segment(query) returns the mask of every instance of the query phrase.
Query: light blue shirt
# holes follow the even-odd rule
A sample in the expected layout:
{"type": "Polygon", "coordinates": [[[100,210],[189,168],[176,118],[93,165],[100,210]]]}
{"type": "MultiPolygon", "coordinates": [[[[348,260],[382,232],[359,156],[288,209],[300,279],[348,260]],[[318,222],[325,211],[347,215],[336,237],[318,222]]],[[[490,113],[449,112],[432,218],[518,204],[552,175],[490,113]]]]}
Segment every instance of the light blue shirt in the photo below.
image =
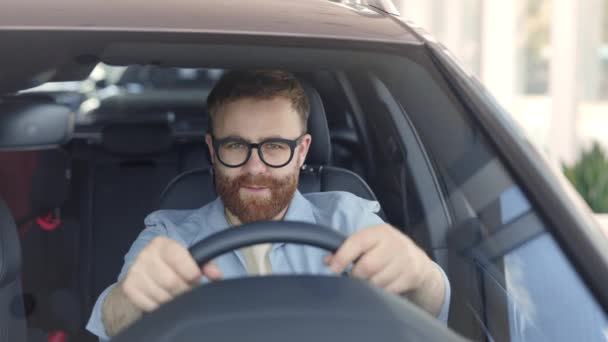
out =
{"type": "MultiPolygon", "coordinates": [[[[302,194],[297,190],[283,219],[290,221],[303,221],[333,228],[349,236],[362,228],[384,223],[377,214],[380,209],[379,203],[361,198],[347,192],[327,192],[302,194]]],[[[190,210],[162,210],[154,212],[147,216],[144,221],[146,228],[142,231],[125,256],[125,262],[117,280],[123,279],[139,252],[156,236],[166,236],[188,248],[209,235],[230,227],[224,215],[224,205],[219,197],[212,202],[198,209],[190,210]]],[[[323,258],[328,252],[315,247],[281,243],[272,245],[269,255],[272,274],[311,274],[332,275],[331,270],[324,264],[323,258]]],[[[219,257],[214,260],[225,278],[247,277],[246,265],[239,251],[235,250],[219,257]]],[[[114,284],[101,293],[94,306],[91,317],[86,328],[102,340],[108,340],[101,318],[102,303],[114,284]]],[[[451,290],[448,279],[442,271],[446,286],[445,300],[437,319],[447,323],[451,290]]],[[[202,282],[206,282],[203,276],[202,282]]]]}

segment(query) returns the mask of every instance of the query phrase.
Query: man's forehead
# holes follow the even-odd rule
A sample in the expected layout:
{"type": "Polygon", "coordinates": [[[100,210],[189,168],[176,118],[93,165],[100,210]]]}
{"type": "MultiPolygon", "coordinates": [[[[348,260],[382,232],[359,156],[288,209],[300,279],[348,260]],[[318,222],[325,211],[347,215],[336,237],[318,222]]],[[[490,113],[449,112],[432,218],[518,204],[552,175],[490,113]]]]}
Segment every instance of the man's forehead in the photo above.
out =
{"type": "Polygon", "coordinates": [[[302,132],[301,121],[298,114],[287,99],[277,98],[270,100],[258,100],[246,98],[226,105],[218,114],[214,121],[214,131],[218,136],[225,137],[229,136],[242,138],[250,140],[261,140],[269,138],[279,138],[295,139],[294,134],[298,135],[302,132]]]}
{"type": "Polygon", "coordinates": [[[262,99],[249,97],[245,97],[233,100],[228,102],[222,106],[221,113],[239,112],[243,111],[247,112],[266,111],[270,110],[284,112],[296,112],[291,101],[287,98],[279,96],[275,97],[262,99]]]}
{"type": "Polygon", "coordinates": [[[251,143],[255,143],[260,142],[265,140],[276,139],[282,139],[293,140],[299,137],[284,134],[262,135],[254,135],[248,134],[244,135],[234,134],[224,134],[216,136],[216,138],[223,139],[231,139],[244,140],[251,143]]]}

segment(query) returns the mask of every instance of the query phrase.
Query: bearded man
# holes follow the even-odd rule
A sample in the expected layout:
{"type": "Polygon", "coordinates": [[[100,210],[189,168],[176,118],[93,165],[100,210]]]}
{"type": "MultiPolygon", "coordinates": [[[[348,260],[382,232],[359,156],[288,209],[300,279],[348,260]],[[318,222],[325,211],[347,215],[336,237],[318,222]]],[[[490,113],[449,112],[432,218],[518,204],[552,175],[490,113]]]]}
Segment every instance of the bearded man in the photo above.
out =
{"type": "Polygon", "coordinates": [[[329,192],[302,194],[297,190],[300,169],[304,164],[313,137],[306,132],[310,106],[304,88],[292,74],[282,71],[234,71],[226,74],[219,80],[207,99],[210,116],[209,132],[204,136],[211,156],[218,197],[211,203],[192,211],[155,211],[144,220],[146,227],[140,234],[125,257],[125,263],[115,284],[111,285],[99,296],[86,329],[105,340],[116,334],[146,313],[204,282],[251,275],[282,274],[340,274],[354,262],[350,274],[393,293],[402,295],[446,323],[450,296],[449,283],[445,274],[413,241],[377,216],[379,204],[345,192],[329,192]],[[201,267],[197,265],[188,251],[189,247],[212,234],[225,229],[238,229],[241,224],[270,220],[304,221],[333,228],[347,235],[347,239],[335,254],[327,254],[317,248],[287,244],[262,244],[230,252],[201,267]]]}

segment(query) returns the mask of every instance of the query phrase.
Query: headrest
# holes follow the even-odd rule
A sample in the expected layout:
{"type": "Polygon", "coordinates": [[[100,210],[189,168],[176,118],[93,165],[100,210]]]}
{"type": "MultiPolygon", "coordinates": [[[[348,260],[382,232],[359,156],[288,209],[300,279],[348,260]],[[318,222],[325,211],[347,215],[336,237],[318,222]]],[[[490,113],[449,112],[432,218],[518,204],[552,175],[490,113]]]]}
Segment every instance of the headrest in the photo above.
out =
{"type": "Polygon", "coordinates": [[[73,112],[68,106],[57,104],[43,96],[20,96],[0,98],[0,149],[8,151],[33,150],[59,146],[65,144],[71,137],[74,126],[74,119],[73,112]]]}
{"type": "Polygon", "coordinates": [[[301,83],[310,101],[310,113],[308,123],[308,132],[312,137],[312,141],[306,160],[306,164],[311,165],[328,165],[331,157],[331,145],[330,134],[328,126],[324,107],[319,93],[308,83],[300,80],[301,83]]]}
{"type": "Polygon", "coordinates": [[[217,195],[214,183],[213,170],[209,169],[196,169],[187,171],[177,176],[169,183],[160,196],[159,209],[194,209],[211,202],[217,197],[217,195]]]}
{"type": "Polygon", "coordinates": [[[207,145],[203,142],[196,144],[187,144],[181,145],[181,165],[180,169],[184,171],[202,168],[209,168],[212,166],[210,158],[209,151],[207,145]]]}
{"type": "Polygon", "coordinates": [[[129,124],[111,124],[104,127],[102,131],[102,143],[104,148],[109,152],[126,155],[136,155],[162,153],[169,151],[172,145],[172,139],[170,130],[167,124],[159,124],[155,123],[147,124],[129,124]]]}
{"type": "Polygon", "coordinates": [[[54,209],[62,206],[68,197],[69,189],[69,157],[65,151],[57,149],[45,150],[39,152],[36,164],[32,178],[32,182],[29,194],[29,210],[31,215],[42,215],[54,209]]]}
{"type": "Polygon", "coordinates": [[[0,288],[4,287],[12,282],[18,277],[21,266],[21,255],[20,244],[15,223],[9,210],[4,200],[0,196],[0,288]]]}

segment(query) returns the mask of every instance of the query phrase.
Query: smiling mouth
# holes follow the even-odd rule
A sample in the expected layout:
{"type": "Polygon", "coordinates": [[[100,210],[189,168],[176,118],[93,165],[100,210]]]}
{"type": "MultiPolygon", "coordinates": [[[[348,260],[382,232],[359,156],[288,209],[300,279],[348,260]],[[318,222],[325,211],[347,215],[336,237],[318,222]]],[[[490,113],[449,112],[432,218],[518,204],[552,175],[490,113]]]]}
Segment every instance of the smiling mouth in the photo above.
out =
{"type": "Polygon", "coordinates": [[[261,191],[269,188],[261,186],[244,186],[241,188],[243,188],[250,191],[261,191]]]}

